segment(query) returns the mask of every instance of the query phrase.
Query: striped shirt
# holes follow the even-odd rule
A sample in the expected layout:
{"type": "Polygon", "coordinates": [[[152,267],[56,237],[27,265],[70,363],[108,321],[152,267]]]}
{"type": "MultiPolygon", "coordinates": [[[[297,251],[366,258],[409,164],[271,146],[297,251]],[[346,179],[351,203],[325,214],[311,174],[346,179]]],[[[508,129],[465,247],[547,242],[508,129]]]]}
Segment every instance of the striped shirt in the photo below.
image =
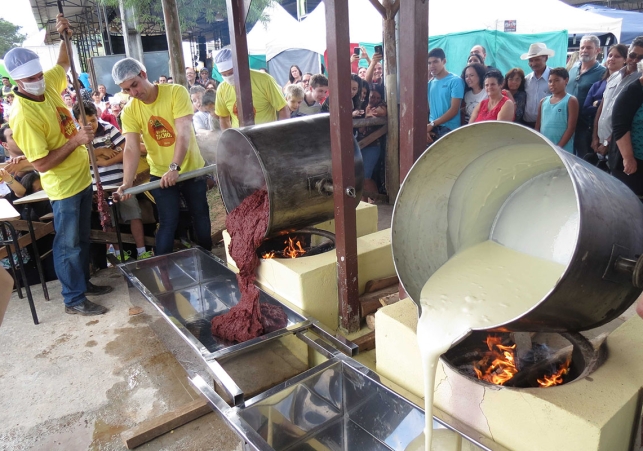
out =
{"type": "MultiPolygon", "coordinates": [[[[92,142],[94,149],[109,148],[113,148],[124,145],[125,138],[116,127],[102,120],[98,119],[98,125],[95,136],[92,142]]],[[[100,175],[101,183],[105,185],[113,185],[120,186],[123,182],[123,163],[119,163],[104,167],[99,167],[98,171],[100,175]]],[[[95,184],[93,169],[90,164],[90,169],[93,183],[95,184]]]]}

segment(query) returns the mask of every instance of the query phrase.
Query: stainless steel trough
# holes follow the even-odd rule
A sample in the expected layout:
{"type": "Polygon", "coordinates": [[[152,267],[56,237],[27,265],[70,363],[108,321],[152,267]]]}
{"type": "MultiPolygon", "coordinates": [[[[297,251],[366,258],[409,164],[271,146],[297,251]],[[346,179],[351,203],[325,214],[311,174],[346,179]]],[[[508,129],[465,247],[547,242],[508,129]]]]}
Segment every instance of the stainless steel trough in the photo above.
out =
{"type": "MultiPolygon", "coordinates": [[[[213,317],[225,313],[239,301],[239,292],[235,274],[219,259],[199,247],[118,266],[128,283],[131,303],[142,307],[154,317],[150,325],[184,368],[192,384],[222,416],[246,443],[246,449],[266,451],[273,450],[401,450],[423,449],[424,410],[380,383],[379,376],[350,357],[357,353],[357,348],[352,342],[336,338],[323,329],[315,320],[261,292],[260,302],[268,302],[282,307],[288,316],[288,324],[284,328],[241,344],[225,343],[210,334],[210,322],[213,317]],[[239,386],[226,364],[250,355],[242,367],[247,372],[249,364],[257,364],[256,354],[280,341],[289,347],[300,345],[310,354],[311,349],[327,359],[319,365],[307,365],[301,372],[257,393],[250,393],[239,386]]],[[[446,423],[434,418],[433,425],[435,430],[452,431],[457,440],[470,442],[463,449],[502,450],[455,420],[446,423]]]]}

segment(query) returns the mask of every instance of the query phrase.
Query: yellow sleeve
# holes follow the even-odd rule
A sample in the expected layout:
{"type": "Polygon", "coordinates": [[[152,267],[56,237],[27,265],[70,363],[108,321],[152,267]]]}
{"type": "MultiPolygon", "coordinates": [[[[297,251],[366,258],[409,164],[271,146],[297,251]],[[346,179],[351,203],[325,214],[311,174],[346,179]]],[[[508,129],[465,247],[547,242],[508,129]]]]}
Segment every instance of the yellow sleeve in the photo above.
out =
{"type": "Polygon", "coordinates": [[[185,87],[181,85],[172,85],[172,118],[179,118],[194,114],[194,112],[189,93],[185,87]]]}
{"type": "Polygon", "coordinates": [[[229,90],[229,84],[226,83],[228,86],[222,85],[219,89],[216,96],[215,103],[215,114],[220,117],[230,117],[231,115],[230,111],[229,111],[225,102],[225,97],[227,93],[228,95],[229,90]]]}
{"type": "Polygon", "coordinates": [[[56,64],[53,68],[44,72],[44,75],[46,86],[51,86],[55,89],[56,93],[60,95],[67,87],[67,80],[66,75],[63,68],[56,64]]]}
{"type": "Polygon", "coordinates": [[[128,103],[123,109],[121,113],[122,129],[122,134],[124,135],[128,133],[141,133],[143,125],[137,123],[136,118],[136,114],[133,110],[132,103],[128,103]]]}
{"type": "Polygon", "coordinates": [[[21,114],[14,118],[17,122],[12,121],[13,138],[18,146],[30,162],[38,160],[48,155],[49,151],[45,133],[43,129],[43,124],[38,122],[31,117],[27,117],[21,114]],[[19,126],[15,126],[16,122],[20,124],[19,126]]]}
{"type": "Polygon", "coordinates": [[[285,107],[287,104],[283,95],[282,89],[278,85],[275,79],[267,73],[263,84],[266,97],[275,110],[278,111],[285,107]]]}

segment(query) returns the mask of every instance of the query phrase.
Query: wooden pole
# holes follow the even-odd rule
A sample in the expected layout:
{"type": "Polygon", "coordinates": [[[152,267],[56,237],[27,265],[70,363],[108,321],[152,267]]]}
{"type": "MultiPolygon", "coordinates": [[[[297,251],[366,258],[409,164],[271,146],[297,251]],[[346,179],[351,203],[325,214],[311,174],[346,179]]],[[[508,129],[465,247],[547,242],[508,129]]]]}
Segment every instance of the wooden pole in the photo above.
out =
{"type": "Polygon", "coordinates": [[[399,119],[397,73],[397,59],[395,25],[395,17],[401,0],[383,0],[386,11],[386,16],[383,21],[384,37],[385,78],[386,100],[388,107],[388,131],[386,141],[386,173],[385,182],[389,204],[394,204],[400,185],[399,160],[399,119]]]}
{"type": "Polygon", "coordinates": [[[348,7],[348,0],[325,0],[326,14],[330,107],[332,171],[334,193],[337,267],[340,327],[349,333],[356,332],[360,326],[360,309],[358,288],[356,218],[355,208],[356,204],[354,153],[352,130],[352,106],[349,81],[351,71],[349,58],[350,54],[348,7]]]}
{"type": "Polygon", "coordinates": [[[254,109],[252,99],[247,43],[245,22],[249,5],[249,1],[239,0],[227,0],[227,9],[233,59],[234,76],[238,115],[240,126],[245,126],[254,125],[254,109]]]}
{"type": "Polygon", "coordinates": [[[400,65],[404,70],[401,75],[400,94],[400,181],[404,179],[415,161],[427,147],[426,130],[428,118],[428,101],[427,94],[428,68],[427,64],[428,44],[428,12],[429,0],[417,0],[413,1],[402,1],[400,5],[400,65]]]}
{"type": "Polygon", "coordinates": [[[168,45],[170,74],[176,84],[187,86],[187,80],[185,72],[183,49],[182,48],[182,37],[180,28],[178,6],[176,0],[162,0],[162,4],[166,35],[168,45]]]}

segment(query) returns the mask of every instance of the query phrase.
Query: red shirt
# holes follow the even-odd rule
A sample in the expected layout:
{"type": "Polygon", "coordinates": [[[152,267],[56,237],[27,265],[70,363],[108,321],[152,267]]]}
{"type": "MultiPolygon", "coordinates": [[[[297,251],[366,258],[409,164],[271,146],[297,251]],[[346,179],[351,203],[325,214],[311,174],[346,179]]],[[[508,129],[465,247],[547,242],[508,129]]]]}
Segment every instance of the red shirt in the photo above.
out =
{"type": "Polygon", "coordinates": [[[109,112],[110,111],[106,108],[102,113],[100,118],[105,121],[109,123],[115,127],[120,131],[121,131],[115,116],[109,112]]]}
{"type": "Polygon", "coordinates": [[[474,122],[478,122],[487,121],[497,120],[499,112],[503,106],[509,99],[507,96],[503,95],[499,103],[489,112],[488,107],[489,100],[488,98],[480,102],[479,112],[474,122]]]}

